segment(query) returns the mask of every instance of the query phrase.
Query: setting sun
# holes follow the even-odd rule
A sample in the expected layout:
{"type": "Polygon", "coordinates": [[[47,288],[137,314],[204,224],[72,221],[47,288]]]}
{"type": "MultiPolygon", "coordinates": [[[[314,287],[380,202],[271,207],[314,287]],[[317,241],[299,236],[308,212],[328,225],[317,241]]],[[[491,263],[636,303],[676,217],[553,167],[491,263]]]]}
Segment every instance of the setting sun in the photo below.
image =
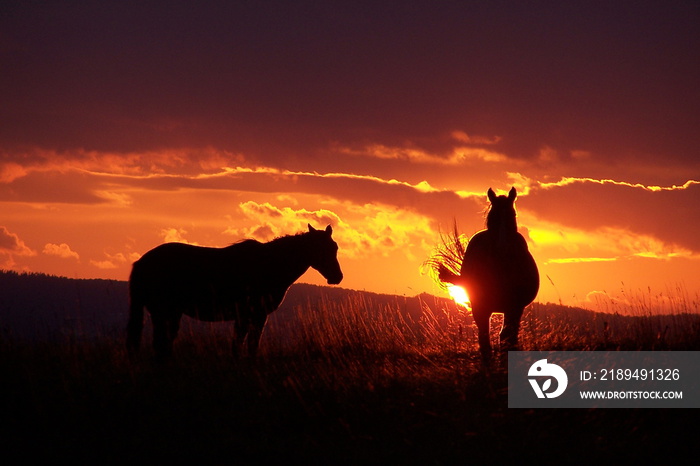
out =
{"type": "Polygon", "coordinates": [[[450,284],[448,287],[448,291],[452,299],[458,304],[466,308],[470,308],[470,301],[468,295],[466,291],[463,287],[455,285],[450,284]]]}

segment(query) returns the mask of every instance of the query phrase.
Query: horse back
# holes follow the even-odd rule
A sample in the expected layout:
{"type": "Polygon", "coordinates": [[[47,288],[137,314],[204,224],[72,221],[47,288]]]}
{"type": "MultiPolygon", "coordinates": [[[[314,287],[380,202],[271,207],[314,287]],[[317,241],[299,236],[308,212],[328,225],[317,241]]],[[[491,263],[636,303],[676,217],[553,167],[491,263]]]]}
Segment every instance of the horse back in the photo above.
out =
{"type": "Polygon", "coordinates": [[[243,257],[237,258],[235,254],[226,253],[226,248],[211,248],[179,243],[167,243],[158,246],[145,254],[133,264],[132,274],[139,272],[144,279],[153,282],[164,279],[172,280],[179,279],[186,281],[196,280],[196,278],[211,275],[236,273],[236,268],[231,266],[234,261],[240,261],[243,257]]]}
{"type": "Polygon", "coordinates": [[[468,244],[462,264],[461,275],[465,280],[468,293],[473,303],[478,304],[479,301],[491,301],[499,307],[520,306],[524,307],[532,302],[536,296],[539,289],[539,274],[536,263],[527,246],[527,242],[522,235],[516,232],[504,238],[497,233],[487,230],[483,230],[472,237],[468,244]]]}
{"type": "Polygon", "coordinates": [[[242,310],[257,307],[266,308],[270,312],[278,307],[287,289],[280,290],[264,281],[263,261],[260,251],[262,244],[255,241],[248,241],[223,248],[210,248],[178,243],[167,243],[150,250],[134,263],[130,279],[131,294],[139,294],[150,311],[152,307],[176,308],[183,313],[200,320],[213,321],[234,320],[242,310]]]}

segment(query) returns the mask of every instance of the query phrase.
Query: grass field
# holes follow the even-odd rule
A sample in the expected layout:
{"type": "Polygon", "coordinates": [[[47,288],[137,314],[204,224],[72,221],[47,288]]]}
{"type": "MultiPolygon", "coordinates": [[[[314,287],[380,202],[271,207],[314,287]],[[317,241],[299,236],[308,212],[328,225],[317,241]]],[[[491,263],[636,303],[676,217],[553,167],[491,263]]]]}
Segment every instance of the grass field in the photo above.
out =
{"type": "MultiPolygon", "coordinates": [[[[0,340],[0,372],[3,381],[1,446],[8,464],[69,461],[73,464],[137,464],[152,460],[182,464],[461,464],[530,460],[547,463],[615,462],[625,464],[659,458],[667,461],[695,450],[694,410],[634,409],[523,410],[507,408],[506,354],[498,355],[492,365],[484,366],[477,353],[475,331],[468,314],[442,310],[438,301],[423,301],[421,318],[414,319],[398,299],[392,304],[349,293],[342,300],[321,298],[294,307],[287,315],[271,319],[263,337],[260,357],[255,361],[232,359],[226,325],[193,327],[177,338],[175,359],[161,366],[152,362],[148,333],[140,360],[128,361],[121,340],[111,335],[95,340],[68,339],[43,343],[0,340]]],[[[536,303],[526,312],[521,333],[522,350],[698,350],[700,346],[700,316],[683,312],[661,317],[646,315],[594,314],[536,303]]]]}

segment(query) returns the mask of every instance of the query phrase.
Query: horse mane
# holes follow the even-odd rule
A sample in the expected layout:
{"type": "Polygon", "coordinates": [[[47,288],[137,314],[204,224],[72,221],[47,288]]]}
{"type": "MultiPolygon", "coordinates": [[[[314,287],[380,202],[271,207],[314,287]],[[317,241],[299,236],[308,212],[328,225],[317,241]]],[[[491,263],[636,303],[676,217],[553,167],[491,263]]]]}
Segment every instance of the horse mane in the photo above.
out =
{"type": "Polygon", "coordinates": [[[309,234],[309,232],[299,232],[299,233],[280,236],[266,242],[262,242],[255,239],[244,239],[233,243],[228,246],[229,247],[241,246],[245,247],[268,246],[281,246],[286,245],[289,241],[294,240],[309,234]]]}
{"type": "Polygon", "coordinates": [[[277,243],[289,241],[291,239],[309,235],[309,232],[304,231],[294,234],[290,234],[274,238],[267,243],[277,243]]]}

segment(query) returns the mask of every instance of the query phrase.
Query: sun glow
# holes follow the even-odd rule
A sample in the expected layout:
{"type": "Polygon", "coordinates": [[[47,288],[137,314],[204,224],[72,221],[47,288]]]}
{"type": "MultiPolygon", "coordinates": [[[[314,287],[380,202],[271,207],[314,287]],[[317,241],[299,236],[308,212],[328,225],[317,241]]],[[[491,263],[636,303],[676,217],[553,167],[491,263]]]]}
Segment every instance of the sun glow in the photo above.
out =
{"type": "Polygon", "coordinates": [[[462,306],[466,308],[471,308],[470,301],[468,295],[466,291],[463,287],[455,285],[448,285],[448,291],[451,297],[457,304],[462,306]]]}

